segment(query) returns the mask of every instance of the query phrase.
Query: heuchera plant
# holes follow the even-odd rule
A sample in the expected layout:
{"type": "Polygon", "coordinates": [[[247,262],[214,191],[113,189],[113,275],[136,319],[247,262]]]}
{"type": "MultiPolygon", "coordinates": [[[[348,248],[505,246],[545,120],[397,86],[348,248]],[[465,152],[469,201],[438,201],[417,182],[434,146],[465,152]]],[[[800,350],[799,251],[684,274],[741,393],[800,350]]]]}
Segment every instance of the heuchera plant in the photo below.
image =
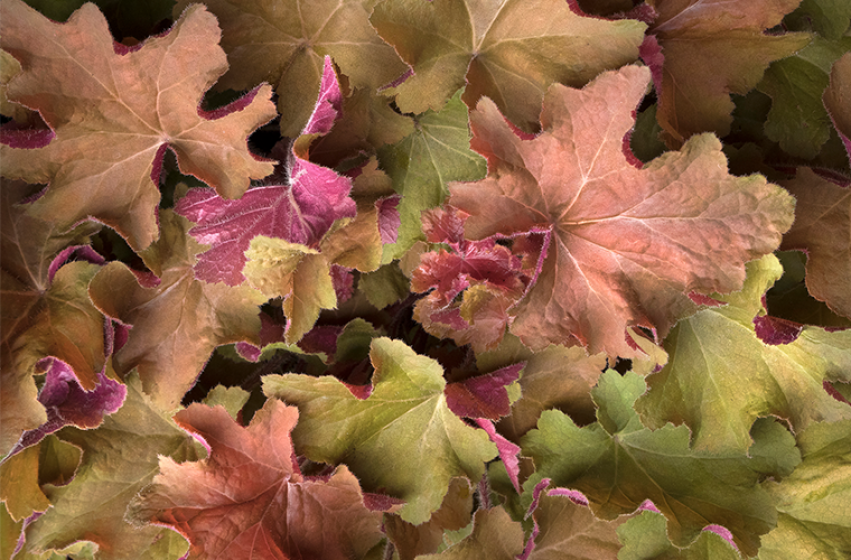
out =
{"type": "Polygon", "coordinates": [[[0,554],[1,559],[520,559],[838,559],[851,557],[851,36],[851,2],[830,0],[336,0],[78,1],[0,0],[2,344],[0,348],[0,554]]]}

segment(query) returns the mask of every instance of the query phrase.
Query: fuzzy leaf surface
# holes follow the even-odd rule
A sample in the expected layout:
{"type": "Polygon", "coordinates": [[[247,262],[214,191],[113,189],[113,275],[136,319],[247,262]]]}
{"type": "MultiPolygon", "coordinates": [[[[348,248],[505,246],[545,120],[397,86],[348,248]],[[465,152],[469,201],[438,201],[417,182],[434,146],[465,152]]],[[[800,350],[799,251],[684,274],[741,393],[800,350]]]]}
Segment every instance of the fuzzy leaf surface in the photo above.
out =
{"type": "MultiPolygon", "coordinates": [[[[296,137],[311,114],[313,96],[321,83],[324,56],[331,56],[354,86],[374,90],[402,74],[407,69],[391,46],[384,43],[370,24],[368,18],[376,0],[240,0],[211,0],[205,3],[221,22],[223,33],[222,45],[232,69],[219,81],[218,88],[249,89],[259,82],[268,82],[274,85],[279,98],[278,109],[282,116],[281,131],[284,136],[296,137]]],[[[178,14],[193,2],[179,0],[173,12],[178,14]]]]}
{"type": "Polygon", "coordinates": [[[488,158],[488,178],[474,183],[452,183],[449,203],[470,214],[464,230],[469,239],[483,239],[494,235],[515,236],[532,232],[544,233],[550,239],[537,281],[514,309],[517,316],[510,329],[535,351],[552,344],[583,345],[591,352],[625,356],[635,354],[626,341],[626,329],[632,325],[656,329],[662,337],[679,318],[694,309],[687,295],[691,290],[728,292],[740,288],[745,278],[744,263],[775,249],[793,220],[793,198],[758,175],[740,178],[729,175],[719,141],[710,135],[695,136],[678,152],[668,152],[641,169],[634,167],[623,151],[624,136],[634,124],[634,112],[650,79],[648,69],[630,66],[603,74],[581,91],[556,85],[549,90],[542,115],[543,133],[532,140],[522,139],[506,122],[493,103],[485,98],[471,115],[474,149],[488,158]]]}
{"type": "Polygon", "coordinates": [[[654,83],[659,96],[658,121],[677,146],[696,133],[712,131],[723,137],[730,131],[732,104],[730,93],[743,95],[756,86],[765,70],[772,61],[789,56],[809,43],[812,35],[805,33],[767,34],[763,31],[778,25],[784,16],[798,6],[801,0],[761,0],[745,3],[722,0],[652,0],[648,3],[655,8],[657,18],[648,31],[662,56],[645,58],[654,70],[654,83]]]}
{"type": "Polygon", "coordinates": [[[228,107],[206,114],[198,109],[203,94],[228,67],[224,53],[218,46],[220,33],[215,17],[199,4],[186,11],[167,34],[148,39],[138,50],[115,45],[104,17],[93,3],[82,6],[64,25],[52,22],[19,0],[3,2],[0,45],[20,61],[24,71],[7,87],[7,98],[37,111],[56,136],[47,146],[30,149],[2,146],[5,176],[50,185],[45,195],[35,202],[33,212],[65,229],[82,220],[93,219],[115,228],[135,250],[142,250],[157,238],[156,208],[159,202],[158,180],[166,148],[175,151],[182,172],[200,178],[224,197],[237,198],[248,188],[250,179],[259,179],[273,172],[272,162],[260,161],[248,151],[247,135],[276,116],[269,86],[260,86],[228,107]]]}
{"type": "Polygon", "coordinates": [[[105,418],[101,426],[93,430],[65,429],[57,433],[60,438],[83,449],[83,459],[73,481],[66,486],[44,487],[53,507],[26,528],[26,551],[35,552],[52,548],[61,548],[79,540],[87,540],[99,544],[99,558],[106,560],[133,558],[157,558],[156,551],[172,540],[182,538],[159,527],[134,527],[123,519],[130,500],[156,475],[159,456],[168,456],[178,461],[193,460],[198,457],[198,450],[191,439],[172,422],[143,392],[136,374],[127,379],[127,397],[120,411],[105,418]]]}
{"type": "Polygon", "coordinates": [[[221,283],[211,284],[196,279],[193,269],[197,254],[203,250],[187,233],[191,223],[170,211],[164,211],[161,217],[162,232],[159,240],[148,249],[145,255],[149,261],[158,263],[161,273],[158,279],[137,275],[123,263],[113,262],[102,268],[89,285],[89,293],[96,306],[106,315],[126,326],[132,326],[127,343],[114,354],[114,362],[117,372],[124,374],[137,367],[145,390],[165,411],[175,407],[192,385],[212,351],[219,345],[243,341],[259,343],[260,322],[258,306],[267,300],[261,293],[246,285],[233,287],[221,283]]]}
{"type": "Polygon", "coordinates": [[[418,355],[402,342],[379,337],[371,342],[370,358],[375,369],[371,387],[350,388],[333,377],[314,377],[293,374],[265,376],[263,385],[265,394],[299,406],[301,419],[292,434],[296,449],[312,460],[334,464],[345,463],[358,477],[367,491],[380,490],[407,501],[399,513],[403,520],[416,524],[425,522],[440,505],[453,476],[466,476],[477,482],[484,472],[484,463],[498,454],[484,431],[471,428],[449,409],[444,391],[446,384],[441,366],[430,358],[418,355]],[[352,393],[356,389],[361,396],[365,391],[369,396],[361,399],[352,393]]]}
{"type": "Polygon", "coordinates": [[[750,428],[756,417],[772,414],[788,420],[796,431],[816,421],[831,421],[850,417],[851,408],[833,399],[823,388],[824,380],[851,381],[851,330],[831,332],[815,327],[805,327],[797,338],[789,344],[769,345],[758,338],[754,326],[754,318],[764,313],[760,298],[783,272],[774,256],[768,256],[748,265],[750,275],[743,291],[717,298],[728,305],[705,309],[678,324],[665,341],[664,346],[670,357],[664,369],[647,377],[649,391],[638,400],[637,408],[648,427],[660,428],[668,422],[687,425],[692,431],[693,446],[697,449],[710,450],[736,449],[743,452],[751,446],[750,428]]]}
{"type": "Polygon", "coordinates": [[[759,549],[759,536],[769,531],[776,522],[776,512],[769,494],[757,484],[764,472],[788,474],[790,462],[787,457],[797,455],[791,436],[768,450],[764,459],[760,456],[752,459],[740,452],[710,453],[690,450],[688,428],[669,425],[654,431],[645,428],[633,408],[634,400],[647,389],[642,378],[630,371],[623,377],[609,369],[592,393],[598,407],[598,422],[581,429],[561,411],[544,411],[537,427],[523,438],[524,455],[533,457],[536,467],[536,477],[551,478],[554,485],[578,490],[586,496],[595,515],[609,520],[634,511],[647,499],[651,500],[668,518],[668,534],[674,545],[681,547],[689,545],[707,524],[719,524],[730,530],[738,546],[750,556],[759,549]],[[566,454],[561,450],[572,449],[572,453],[566,454]]]}
{"type": "Polygon", "coordinates": [[[438,111],[455,91],[466,85],[464,101],[472,108],[483,95],[492,99],[510,120],[525,130],[537,129],[541,102],[548,87],[555,82],[581,87],[601,71],[619,67],[636,59],[646,25],[634,20],[611,21],[580,16],[563,0],[503,0],[495,2],[483,2],[476,0],[437,0],[430,2],[415,0],[385,0],[377,4],[370,20],[383,39],[395,47],[402,59],[413,68],[413,76],[390,91],[397,94],[396,101],[403,112],[421,113],[429,109],[438,111]]]}
{"type": "Polygon", "coordinates": [[[339,560],[362,556],[380,540],[381,513],[367,510],[356,478],[343,466],[328,478],[304,477],[296,464],[290,433],[298,418],[298,410],[273,399],[257,412],[248,427],[238,425],[223,408],[194,404],[174,416],[178,425],[206,442],[210,448],[210,456],[202,461],[179,464],[168,458],[162,458],[159,474],[131,505],[128,515],[138,521],[164,524],[177,530],[189,540],[191,557],[200,559],[253,558],[268,560],[285,560],[291,558],[325,558],[339,560]]]}
{"type": "Polygon", "coordinates": [[[671,545],[666,533],[666,523],[663,515],[650,511],[645,511],[617,528],[617,534],[623,545],[617,560],[738,560],[742,558],[734,548],[719,535],[708,530],[703,530],[697,540],[684,550],[671,545]]]}
{"type": "Polygon", "coordinates": [[[851,318],[851,186],[841,187],[817,175],[809,168],[800,168],[795,179],[781,184],[797,198],[795,223],[784,238],[782,248],[805,250],[807,254],[806,281],[809,292],[818,300],[826,302],[831,309],[841,315],[851,318]]]}

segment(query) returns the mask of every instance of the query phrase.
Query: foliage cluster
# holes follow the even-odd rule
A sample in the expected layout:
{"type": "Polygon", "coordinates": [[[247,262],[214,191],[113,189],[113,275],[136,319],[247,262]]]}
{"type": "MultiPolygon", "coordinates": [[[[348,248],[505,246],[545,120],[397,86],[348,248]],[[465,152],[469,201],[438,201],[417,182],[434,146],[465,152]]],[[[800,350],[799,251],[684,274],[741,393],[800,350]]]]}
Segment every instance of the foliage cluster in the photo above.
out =
{"type": "Polygon", "coordinates": [[[0,558],[99,558],[546,559],[851,558],[851,119],[851,4],[845,0],[268,0],[151,1],[1,0],[0,9],[2,332],[0,382],[0,558]]]}

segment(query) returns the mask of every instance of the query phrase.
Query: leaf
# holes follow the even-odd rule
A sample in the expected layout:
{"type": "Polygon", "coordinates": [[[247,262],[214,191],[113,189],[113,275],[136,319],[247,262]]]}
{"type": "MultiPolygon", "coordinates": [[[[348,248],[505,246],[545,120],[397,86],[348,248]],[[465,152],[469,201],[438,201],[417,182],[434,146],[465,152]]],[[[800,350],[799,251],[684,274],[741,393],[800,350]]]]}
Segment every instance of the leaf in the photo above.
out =
{"type": "Polygon", "coordinates": [[[808,290],[816,299],[826,302],[830,309],[851,319],[851,188],[839,186],[818,176],[808,168],[801,168],[795,179],[781,184],[797,198],[795,223],[785,236],[781,248],[805,250],[807,254],[806,281],[808,290]]]}
{"type": "Polygon", "coordinates": [[[834,65],[830,75],[830,85],[825,91],[823,98],[824,104],[844,145],[850,162],[851,160],[851,112],[848,101],[851,96],[851,53],[846,53],[834,65]]]}
{"type": "Polygon", "coordinates": [[[399,142],[379,149],[378,154],[381,166],[392,179],[394,188],[402,197],[398,207],[401,222],[396,243],[385,248],[384,262],[399,258],[412,247],[415,241],[423,239],[421,213],[425,210],[441,205],[448,193],[447,182],[455,180],[475,180],[485,175],[485,160],[469,149],[470,135],[467,110],[458,91],[440,112],[429,111],[411,118],[414,126],[414,132],[399,142]]]}
{"type": "Polygon", "coordinates": [[[547,88],[554,83],[582,86],[602,71],[618,67],[636,59],[645,25],[632,19],[615,22],[578,15],[563,0],[504,0],[486,3],[461,0],[436,0],[428,3],[417,0],[385,0],[377,4],[370,20],[384,40],[393,45],[403,60],[413,68],[413,75],[386,93],[396,93],[396,103],[403,112],[421,113],[427,110],[439,110],[455,91],[466,85],[463,101],[473,108],[482,96],[490,97],[510,120],[526,131],[537,130],[541,101],[547,88]]]}
{"type": "Polygon", "coordinates": [[[664,516],[652,511],[645,511],[629,520],[617,529],[618,536],[624,546],[618,556],[619,560],[739,560],[742,558],[734,548],[719,535],[709,530],[704,530],[693,544],[684,549],[680,549],[671,544],[666,534],[666,525],[664,516]]]}
{"type": "Polygon", "coordinates": [[[94,542],[99,545],[99,558],[105,560],[135,558],[163,558],[155,553],[172,540],[168,531],[158,527],[135,528],[123,519],[129,501],[152,480],[157,471],[158,456],[167,456],[179,461],[195,459],[198,452],[192,441],[144,395],[137,377],[133,375],[127,378],[127,397],[123,407],[116,413],[106,417],[102,425],[94,430],[65,429],[56,434],[62,439],[83,448],[83,460],[73,481],[66,486],[46,487],[45,492],[54,506],[26,528],[26,552],[35,553],[52,548],[61,548],[81,539],[94,542]]]}
{"type": "Polygon", "coordinates": [[[765,73],[757,89],[772,97],[773,103],[765,125],[766,137],[778,143],[789,154],[807,159],[814,159],[830,136],[831,121],[822,101],[823,94],[829,83],[829,76],[832,64],[844,53],[851,50],[851,38],[832,42],[816,37],[812,43],[794,55],[773,63],[765,73]]]}
{"type": "Polygon", "coordinates": [[[125,375],[137,367],[145,390],[163,410],[173,409],[192,385],[213,350],[220,345],[243,341],[258,343],[260,330],[259,307],[266,299],[261,293],[247,286],[230,287],[224,284],[210,284],[196,279],[193,270],[197,254],[203,250],[187,233],[189,222],[170,211],[163,211],[161,218],[161,237],[146,251],[146,259],[161,264],[162,271],[159,280],[137,275],[123,263],[113,262],[102,268],[92,281],[88,291],[92,300],[103,313],[123,325],[132,327],[127,341],[114,355],[115,369],[125,375]]]}
{"type": "Polygon", "coordinates": [[[337,559],[360,558],[379,541],[381,513],[367,510],[357,479],[343,466],[328,478],[304,477],[296,464],[290,433],[298,418],[298,410],[271,399],[254,416],[249,427],[238,426],[222,407],[211,407],[195,404],[177,414],[174,421],[210,446],[208,459],[181,464],[164,457],[160,464],[160,473],[130,506],[128,517],[140,522],[154,522],[176,529],[190,541],[190,554],[195,558],[251,558],[283,560],[296,557],[337,559]]]}
{"type": "Polygon", "coordinates": [[[764,538],[759,556],[760,560],[777,560],[789,558],[790,550],[805,550],[814,557],[833,558],[843,558],[851,554],[851,519],[845,506],[851,496],[849,450],[851,443],[851,421],[845,420],[839,422],[814,424],[799,435],[798,441],[804,460],[792,474],[781,481],[767,483],[768,490],[778,503],[778,523],[776,528],[764,538]]]}
{"type": "MultiPolygon", "coordinates": [[[[277,0],[209,0],[206,4],[222,23],[223,35],[222,44],[232,69],[219,81],[218,88],[247,89],[262,81],[274,84],[277,93],[282,135],[292,137],[297,135],[309,118],[312,106],[311,100],[318,88],[322,75],[323,57],[330,56],[355,87],[375,89],[399,76],[406,68],[394,51],[377,36],[368,19],[374,0],[287,0],[283,3],[277,0]]],[[[180,0],[175,7],[175,14],[182,11],[192,2],[180,0]]]]}
{"type": "Polygon", "coordinates": [[[460,542],[451,546],[440,554],[433,554],[417,557],[422,560],[449,560],[453,559],[462,560],[512,560],[523,551],[523,532],[519,523],[512,521],[502,506],[491,509],[480,509],[475,513],[472,533],[460,542]]]}
{"type": "Polygon", "coordinates": [[[796,8],[800,0],[763,0],[744,3],[731,3],[724,0],[704,0],[683,2],[676,0],[654,0],[648,3],[656,9],[657,18],[648,31],[651,41],[643,46],[642,58],[654,49],[661,49],[662,57],[646,58],[654,72],[654,84],[659,96],[658,121],[677,146],[693,135],[701,132],[712,131],[723,137],[729,134],[733,104],[730,98],[731,93],[743,95],[756,86],[769,63],[792,54],[809,43],[812,35],[805,33],[765,34],[765,30],[779,24],[785,14],[796,8]]]}
{"type": "Polygon", "coordinates": [[[666,339],[664,346],[670,357],[663,370],[647,377],[649,391],[637,401],[636,407],[647,426],[659,429],[668,422],[687,425],[692,430],[692,444],[695,449],[720,451],[726,449],[744,451],[751,446],[750,426],[758,416],[775,415],[787,420],[796,432],[817,421],[831,421],[851,416],[851,409],[831,398],[823,389],[824,380],[848,380],[851,369],[851,330],[831,332],[815,327],[804,327],[798,338],[789,344],[768,345],[758,338],[754,328],[754,318],[763,313],[761,299],[766,290],[782,273],[776,257],[768,256],[748,264],[749,277],[742,292],[717,297],[728,305],[705,309],[678,324],[666,339]]]}
{"type": "Polygon", "coordinates": [[[647,499],[651,500],[668,518],[668,534],[675,547],[688,546],[708,523],[720,525],[731,531],[737,545],[746,555],[754,555],[759,547],[759,536],[769,531],[776,523],[776,514],[771,497],[757,484],[764,474],[787,475],[797,451],[792,438],[781,439],[752,459],[745,452],[729,451],[716,453],[690,450],[688,428],[668,425],[654,431],[644,427],[633,409],[634,400],[645,391],[643,378],[629,371],[624,377],[609,369],[591,393],[598,407],[598,422],[580,429],[560,411],[543,411],[537,429],[526,434],[522,443],[524,455],[533,457],[536,468],[536,479],[551,478],[554,485],[578,490],[586,496],[595,515],[607,521],[634,511],[647,499]]]}
{"type": "Polygon", "coordinates": [[[38,364],[45,358],[54,357],[66,363],[72,370],[84,389],[92,390],[105,363],[104,318],[88,299],[86,290],[89,280],[97,273],[99,266],[85,260],[93,256],[84,248],[80,261],[64,264],[100,227],[86,223],[68,232],[61,231],[54,224],[29,216],[25,204],[18,204],[29,189],[21,183],[3,181],[0,197],[0,284],[2,299],[0,356],[2,383],[2,435],[0,439],[0,457],[5,457],[24,431],[37,428],[47,420],[44,409],[37,401],[37,392],[32,376],[43,371],[38,364]]]}
{"type": "Polygon", "coordinates": [[[117,230],[135,251],[145,248],[157,237],[156,216],[159,174],[166,149],[175,151],[182,172],[199,178],[228,198],[238,197],[247,189],[250,179],[266,177],[273,169],[271,162],[260,161],[247,150],[247,135],[275,116],[270,86],[260,86],[229,106],[208,114],[197,109],[203,93],[228,68],[223,52],[217,45],[220,33],[215,18],[200,5],[187,10],[167,34],[148,39],[139,49],[115,46],[102,13],[93,5],[84,5],[64,24],[53,23],[18,0],[3,3],[0,45],[20,61],[24,71],[8,86],[8,99],[38,111],[56,136],[48,145],[30,150],[3,145],[4,176],[50,184],[44,196],[35,202],[32,211],[64,230],[83,220],[94,219],[117,230]]]}
{"type": "Polygon", "coordinates": [[[509,330],[535,351],[552,344],[582,344],[592,353],[628,356],[636,354],[625,338],[629,326],[655,328],[661,338],[679,318],[694,309],[687,293],[738,290],[744,279],[744,263],[778,247],[781,233],[791,226],[793,198],[760,176],[737,178],[728,174],[719,141],[710,135],[695,136],[678,152],[668,152],[641,169],[634,168],[623,151],[624,136],[634,123],[633,112],[649,80],[649,70],[632,66],[604,74],[580,91],[554,85],[547,94],[542,115],[543,134],[528,141],[515,133],[491,101],[483,100],[472,114],[473,148],[488,158],[488,178],[474,183],[452,183],[449,203],[470,214],[464,230],[468,239],[484,239],[494,235],[513,237],[535,232],[544,234],[543,259],[536,282],[513,310],[517,317],[509,330]]]}
{"type": "Polygon", "coordinates": [[[848,29],[851,19],[851,6],[842,0],[802,0],[798,8],[784,19],[784,23],[793,26],[797,25],[801,28],[811,27],[827,39],[835,40],[840,38],[848,29]]]}
{"type": "Polygon", "coordinates": [[[263,382],[264,394],[299,406],[301,419],[292,434],[296,449],[312,460],[334,464],[345,463],[358,477],[366,490],[386,492],[407,502],[399,513],[403,520],[415,524],[424,523],[440,505],[452,477],[465,476],[477,482],[484,472],[484,463],[496,456],[496,449],[484,432],[468,426],[447,407],[442,367],[432,359],[419,355],[399,341],[378,337],[372,341],[370,358],[375,369],[370,387],[351,388],[332,377],[315,377],[291,374],[265,376],[263,382]]]}

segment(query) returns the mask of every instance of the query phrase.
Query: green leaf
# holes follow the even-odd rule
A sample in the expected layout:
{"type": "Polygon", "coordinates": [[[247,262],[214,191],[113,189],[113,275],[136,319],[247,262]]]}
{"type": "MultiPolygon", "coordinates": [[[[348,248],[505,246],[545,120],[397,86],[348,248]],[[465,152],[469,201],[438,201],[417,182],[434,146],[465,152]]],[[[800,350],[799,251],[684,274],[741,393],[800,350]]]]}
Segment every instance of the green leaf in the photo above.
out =
{"type": "Polygon", "coordinates": [[[839,39],[848,29],[851,22],[851,5],[845,0],[803,0],[798,8],[784,19],[784,24],[788,25],[790,29],[813,29],[828,39],[839,39]]]}
{"type": "Polygon", "coordinates": [[[239,387],[226,387],[222,385],[216,385],[208,394],[203,403],[211,407],[220,405],[224,407],[232,418],[236,419],[239,413],[250,397],[250,393],[239,387]]]}
{"type": "Polygon", "coordinates": [[[775,415],[788,420],[796,431],[815,421],[851,418],[851,408],[834,400],[823,389],[823,380],[851,380],[851,330],[830,332],[814,327],[804,327],[799,337],[789,344],[769,345],[757,338],[752,319],[763,312],[761,298],[769,286],[781,275],[782,270],[775,256],[770,255],[748,264],[748,278],[742,291],[716,298],[728,305],[705,309],[678,324],[663,343],[671,358],[663,369],[647,378],[649,391],[637,401],[636,407],[646,425],[651,428],[660,428],[668,422],[687,425],[691,430],[694,449],[747,451],[751,444],[749,429],[758,416],[775,415]]]}
{"type": "Polygon", "coordinates": [[[717,453],[696,451],[689,448],[689,432],[687,428],[668,425],[654,431],[641,427],[636,413],[630,410],[630,399],[634,399],[644,381],[631,371],[622,377],[611,369],[604,373],[592,394],[599,407],[598,416],[602,421],[579,429],[569,417],[558,411],[544,411],[537,427],[523,438],[523,453],[535,460],[536,475],[526,483],[527,487],[542,478],[551,478],[554,485],[579,490],[588,498],[592,511],[599,517],[610,520],[633,511],[646,500],[650,500],[668,517],[668,532],[674,545],[681,547],[689,545],[707,524],[719,524],[730,530],[738,546],[749,555],[755,554],[759,546],[759,537],[775,525],[776,515],[771,498],[757,483],[767,470],[781,475],[789,461],[794,462],[795,447],[790,438],[778,445],[774,433],[762,457],[753,460],[745,453],[730,451],[717,453]],[[613,427],[619,430],[610,433],[605,430],[613,427]]]}
{"type": "Polygon", "coordinates": [[[391,178],[396,191],[403,195],[398,207],[401,220],[397,242],[385,246],[383,262],[399,258],[418,240],[423,240],[421,216],[422,211],[440,205],[448,194],[447,183],[451,181],[471,181],[480,179],[486,175],[486,160],[470,149],[470,135],[467,110],[458,91],[439,113],[431,110],[412,118],[415,128],[414,132],[399,142],[379,149],[378,153],[381,166],[391,178]]]}
{"type": "Polygon", "coordinates": [[[463,540],[451,546],[441,553],[417,557],[421,560],[512,560],[522,552],[524,543],[523,531],[519,523],[513,521],[501,506],[491,509],[480,509],[475,514],[472,533],[463,540]]]}
{"type": "Polygon", "coordinates": [[[629,520],[617,529],[618,537],[624,545],[618,555],[618,560],[740,560],[741,556],[722,536],[710,531],[703,531],[694,543],[684,549],[680,549],[671,544],[666,534],[666,523],[663,515],[650,511],[646,511],[629,520]]]}
{"type": "Polygon", "coordinates": [[[372,391],[366,399],[357,398],[348,387],[333,377],[314,377],[293,374],[265,376],[263,384],[264,394],[299,406],[300,419],[292,434],[297,451],[312,460],[333,464],[346,463],[368,491],[382,490],[407,502],[399,513],[403,520],[416,524],[425,522],[440,505],[453,476],[465,476],[477,482],[484,472],[484,464],[498,453],[484,431],[469,427],[449,409],[443,392],[446,384],[441,366],[434,360],[417,354],[401,342],[379,337],[372,342],[370,357],[375,370],[372,381],[372,391]]]}
{"type": "Polygon", "coordinates": [[[782,481],[766,483],[768,491],[778,503],[778,527],[765,537],[759,556],[760,560],[790,560],[805,551],[808,558],[842,559],[851,556],[851,513],[847,507],[851,497],[851,421],[844,420],[839,422],[814,424],[799,435],[798,442],[803,454],[803,461],[791,475],[782,481]]]}

